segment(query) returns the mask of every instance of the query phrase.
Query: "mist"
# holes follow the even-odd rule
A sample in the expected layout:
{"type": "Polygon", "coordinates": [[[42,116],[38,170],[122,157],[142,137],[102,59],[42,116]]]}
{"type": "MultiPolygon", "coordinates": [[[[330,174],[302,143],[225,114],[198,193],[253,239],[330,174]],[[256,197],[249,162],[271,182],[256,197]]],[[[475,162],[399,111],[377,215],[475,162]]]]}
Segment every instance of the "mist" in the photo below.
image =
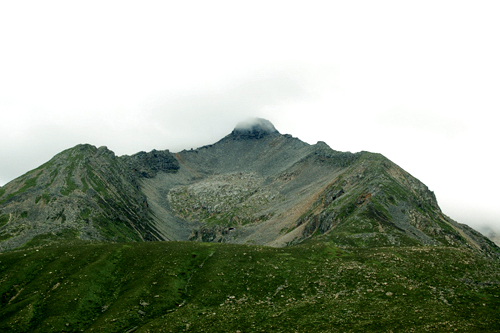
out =
{"type": "Polygon", "coordinates": [[[61,151],[81,143],[107,147],[119,155],[166,148],[174,152],[214,143],[232,131],[238,123],[255,117],[269,120],[280,133],[292,135],[310,144],[323,141],[335,150],[355,152],[363,150],[381,153],[423,182],[435,193],[443,212],[459,222],[476,227],[484,224],[497,228],[500,220],[496,189],[500,187],[495,150],[500,138],[493,116],[499,113],[500,50],[493,41],[499,39],[498,3],[417,2],[412,4],[393,1],[351,3],[339,2],[302,4],[257,2],[247,5],[215,1],[210,3],[151,3],[143,5],[124,3],[48,3],[5,2],[0,5],[0,25],[2,49],[0,65],[0,186],[44,163],[61,151]]]}

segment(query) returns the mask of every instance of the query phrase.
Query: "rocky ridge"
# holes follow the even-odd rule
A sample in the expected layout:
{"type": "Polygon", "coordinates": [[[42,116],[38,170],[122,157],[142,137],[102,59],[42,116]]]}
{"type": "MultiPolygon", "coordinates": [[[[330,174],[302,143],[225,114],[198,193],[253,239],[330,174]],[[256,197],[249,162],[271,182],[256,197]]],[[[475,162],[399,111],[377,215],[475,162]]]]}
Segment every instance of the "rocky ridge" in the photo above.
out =
{"type": "Polygon", "coordinates": [[[2,188],[0,199],[0,249],[9,249],[30,243],[43,243],[76,238],[84,240],[135,241],[162,240],[162,235],[151,222],[146,198],[139,189],[139,177],[151,177],[159,171],[167,172],[176,168],[175,159],[167,152],[138,153],[132,156],[117,157],[114,153],[105,147],[96,148],[90,145],[79,145],[62,152],[43,165],[14,180],[2,188]]]}

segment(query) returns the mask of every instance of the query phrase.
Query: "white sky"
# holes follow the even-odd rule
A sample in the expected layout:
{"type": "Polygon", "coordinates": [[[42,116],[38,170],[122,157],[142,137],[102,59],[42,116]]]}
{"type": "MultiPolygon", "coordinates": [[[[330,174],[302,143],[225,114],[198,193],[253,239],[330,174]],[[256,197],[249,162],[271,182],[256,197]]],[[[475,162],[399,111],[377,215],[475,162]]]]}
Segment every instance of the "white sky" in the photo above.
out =
{"type": "Polygon", "coordinates": [[[496,1],[266,1],[234,1],[80,1],[0,1],[0,186],[47,161],[56,153],[80,143],[105,145],[119,155],[159,149],[181,150],[213,143],[229,133],[238,122],[250,117],[268,118],[281,133],[289,133],[309,143],[325,140],[333,149],[354,152],[364,150],[381,153],[421,180],[434,191],[444,212],[456,220],[474,227],[486,224],[500,226],[498,159],[500,94],[500,2],[496,1]]]}

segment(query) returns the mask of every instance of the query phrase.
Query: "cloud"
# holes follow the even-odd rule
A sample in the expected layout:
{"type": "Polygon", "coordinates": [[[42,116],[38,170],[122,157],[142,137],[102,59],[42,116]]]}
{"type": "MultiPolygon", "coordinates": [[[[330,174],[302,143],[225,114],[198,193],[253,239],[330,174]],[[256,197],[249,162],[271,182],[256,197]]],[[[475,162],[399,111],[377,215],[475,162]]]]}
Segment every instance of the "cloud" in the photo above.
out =
{"type": "Polygon", "coordinates": [[[453,137],[459,134],[465,130],[466,126],[460,121],[458,117],[445,117],[442,115],[425,111],[419,111],[401,107],[397,108],[393,108],[385,112],[378,114],[375,119],[379,125],[384,127],[415,131],[427,134],[449,137],[453,137]]]}
{"type": "Polygon", "coordinates": [[[118,155],[131,154],[142,150],[161,149],[169,149],[175,151],[197,147],[215,142],[231,132],[236,124],[242,120],[251,117],[263,117],[274,121],[272,111],[281,105],[307,98],[309,94],[304,85],[304,78],[299,70],[278,69],[264,73],[258,71],[230,79],[221,77],[219,82],[209,86],[196,86],[171,95],[167,91],[147,99],[142,96],[131,104],[112,107],[105,103],[101,107],[95,103],[82,107],[78,101],[65,101],[50,109],[43,103],[38,106],[34,103],[29,105],[1,102],[0,106],[5,112],[3,119],[9,126],[3,129],[3,134],[6,139],[0,146],[0,156],[9,157],[0,159],[0,186],[44,163],[61,151],[80,143],[89,143],[97,146],[106,145],[118,155]]]}
{"type": "Polygon", "coordinates": [[[262,117],[274,122],[272,110],[288,103],[305,99],[309,96],[308,90],[303,85],[300,73],[281,70],[265,75],[255,73],[247,77],[232,80],[224,85],[200,90],[175,98],[158,99],[149,114],[149,121],[160,129],[169,142],[165,144],[173,150],[187,148],[186,145],[193,147],[210,143],[215,141],[232,131],[235,125],[243,119],[254,117],[262,117]]]}
{"type": "Polygon", "coordinates": [[[250,118],[246,120],[241,122],[240,122],[235,126],[235,130],[242,131],[250,131],[256,128],[259,128],[264,130],[265,132],[270,133],[275,132],[277,131],[273,124],[269,121],[265,119],[261,118],[250,118]]]}

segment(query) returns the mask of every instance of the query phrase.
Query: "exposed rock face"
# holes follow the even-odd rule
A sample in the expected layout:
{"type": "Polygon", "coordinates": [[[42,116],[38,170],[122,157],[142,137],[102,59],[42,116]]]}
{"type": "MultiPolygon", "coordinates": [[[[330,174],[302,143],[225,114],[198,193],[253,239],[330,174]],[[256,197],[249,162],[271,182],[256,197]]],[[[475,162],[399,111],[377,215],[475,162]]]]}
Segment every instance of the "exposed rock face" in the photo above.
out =
{"type": "Polygon", "coordinates": [[[147,153],[143,151],[131,156],[126,156],[120,157],[123,161],[138,177],[151,178],[155,177],[160,172],[176,172],[179,168],[179,164],[173,155],[168,150],[162,151],[152,150],[151,152],[147,153]]]}
{"type": "Polygon", "coordinates": [[[334,242],[339,246],[416,246],[423,245],[468,247],[493,256],[499,250],[493,243],[472,229],[457,223],[442,213],[433,194],[426,186],[380,154],[337,152],[322,141],[312,146],[289,135],[281,135],[268,120],[254,119],[237,125],[231,133],[215,144],[175,154],[165,151],[141,152],[131,156],[117,157],[107,149],[83,145],[63,152],[41,167],[13,181],[0,190],[0,235],[4,240],[0,246],[5,249],[19,246],[37,235],[71,230],[77,237],[87,239],[130,240],[192,240],[218,242],[249,243],[277,246],[299,243],[317,237],[334,242]]]}

